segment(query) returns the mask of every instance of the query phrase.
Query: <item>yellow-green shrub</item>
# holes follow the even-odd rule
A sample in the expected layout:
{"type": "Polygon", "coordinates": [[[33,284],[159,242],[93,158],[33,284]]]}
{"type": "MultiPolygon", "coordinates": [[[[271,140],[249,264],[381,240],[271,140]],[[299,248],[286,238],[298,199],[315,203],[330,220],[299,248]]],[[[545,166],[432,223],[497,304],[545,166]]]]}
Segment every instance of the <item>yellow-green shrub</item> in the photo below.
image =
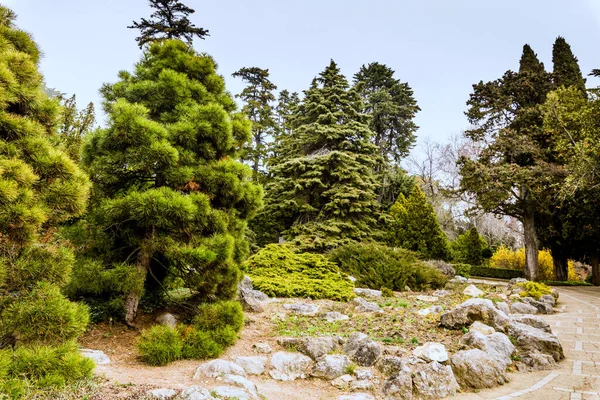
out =
{"type": "Polygon", "coordinates": [[[525,291],[521,292],[520,295],[522,297],[531,297],[535,299],[538,299],[545,295],[548,295],[552,293],[551,288],[544,284],[536,282],[532,282],[528,281],[529,282],[521,282],[516,285],[525,289],[525,291]]]}
{"type": "Polygon", "coordinates": [[[143,332],[138,342],[137,347],[140,352],[141,358],[144,362],[150,365],[161,366],[181,358],[183,343],[180,333],[174,328],[162,325],[157,325],[148,330],[143,332]]]}

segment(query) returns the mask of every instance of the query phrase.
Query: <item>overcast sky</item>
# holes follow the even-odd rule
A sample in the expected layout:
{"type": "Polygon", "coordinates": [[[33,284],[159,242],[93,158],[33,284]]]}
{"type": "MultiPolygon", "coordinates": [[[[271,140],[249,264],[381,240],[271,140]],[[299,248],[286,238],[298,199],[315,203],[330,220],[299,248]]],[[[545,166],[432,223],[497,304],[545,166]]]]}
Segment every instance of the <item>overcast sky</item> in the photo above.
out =
{"type": "MultiPolygon", "coordinates": [[[[376,61],[384,63],[394,69],[398,78],[409,83],[422,110],[418,115],[419,137],[441,140],[466,128],[465,105],[473,83],[495,79],[508,69],[516,69],[523,44],[529,43],[547,67],[551,68],[551,49],[554,39],[560,35],[565,37],[578,57],[584,74],[600,66],[600,0],[304,0],[300,1],[264,0],[221,0],[217,1],[187,0],[186,4],[197,11],[191,18],[197,25],[210,30],[210,38],[195,43],[196,50],[211,53],[219,64],[219,72],[226,78],[228,90],[235,94],[241,90],[242,83],[230,74],[245,65],[270,69],[272,80],[281,89],[301,91],[307,88],[312,80],[333,58],[349,79],[362,64],[376,61]]],[[[41,68],[48,85],[68,94],[76,94],[81,106],[90,101],[100,105],[98,90],[103,82],[115,82],[118,70],[130,70],[141,54],[134,40],[136,32],[126,28],[132,21],[151,14],[146,0],[0,0],[18,13],[17,26],[33,34],[44,53],[41,68]]],[[[599,85],[595,79],[588,79],[588,86],[599,85]]]]}

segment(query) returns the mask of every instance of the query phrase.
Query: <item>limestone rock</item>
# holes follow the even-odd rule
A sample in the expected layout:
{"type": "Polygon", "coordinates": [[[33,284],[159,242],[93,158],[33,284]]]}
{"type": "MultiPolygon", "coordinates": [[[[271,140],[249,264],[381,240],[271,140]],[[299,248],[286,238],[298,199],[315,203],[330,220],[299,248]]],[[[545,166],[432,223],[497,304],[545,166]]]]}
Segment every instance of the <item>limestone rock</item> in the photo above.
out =
{"type": "Polygon", "coordinates": [[[505,327],[509,321],[508,316],[503,312],[497,309],[490,299],[473,298],[462,303],[453,309],[441,315],[440,322],[442,326],[451,329],[459,329],[466,326],[470,326],[474,321],[479,321],[493,327],[497,330],[504,331],[505,327]]]}
{"type": "Polygon", "coordinates": [[[362,297],[358,297],[353,300],[355,307],[355,308],[357,312],[372,312],[383,313],[383,311],[379,306],[378,304],[373,302],[369,302],[363,298],[362,297]]]}
{"type": "Polygon", "coordinates": [[[472,349],[470,350],[463,350],[454,354],[451,361],[455,377],[461,386],[477,389],[490,388],[507,383],[508,379],[505,373],[505,365],[497,361],[490,355],[479,349],[472,349]]]}
{"type": "Polygon", "coordinates": [[[537,314],[539,310],[535,307],[526,303],[520,302],[513,302],[511,305],[511,309],[512,313],[519,314],[537,314]]]}
{"type": "Polygon", "coordinates": [[[244,400],[250,400],[253,398],[251,395],[241,388],[229,386],[218,386],[213,389],[211,393],[214,393],[218,399],[244,400]]]}
{"type": "Polygon", "coordinates": [[[478,297],[483,296],[484,292],[473,285],[469,285],[463,290],[463,294],[464,294],[471,297],[478,297]]]}
{"type": "Polygon", "coordinates": [[[469,331],[476,331],[481,333],[484,335],[492,335],[490,334],[497,332],[494,328],[484,324],[479,321],[475,321],[469,328],[469,331]]]}
{"type": "MultiPolygon", "coordinates": [[[[522,301],[536,308],[539,313],[544,314],[553,314],[554,312],[553,306],[551,305],[547,302],[538,301],[530,297],[523,297],[522,301]]],[[[535,313],[530,313],[533,314],[535,313]]]]}
{"type": "Polygon", "coordinates": [[[324,315],[326,322],[331,322],[344,321],[349,319],[349,316],[346,315],[339,312],[328,312],[324,315]]]}
{"type": "Polygon", "coordinates": [[[396,374],[403,370],[406,366],[406,359],[400,357],[394,356],[389,357],[384,357],[379,360],[376,365],[377,370],[384,375],[389,376],[396,374]]]}
{"type": "Polygon", "coordinates": [[[103,352],[99,350],[85,349],[80,349],[80,354],[84,357],[91,359],[95,362],[96,365],[106,365],[110,364],[110,358],[103,352]]]}
{"type": "Polygon", "coordinates": [[[354,375],[356,376],[357,380],[370,380],[374,378],[373,372],[369,369],[365,368],[363,368],[355,370],[354,375]]]}
{"type": "Polygon", "coordinates": [[[413,350],[413,356],[420,358],[427,362],[436,361],[442,363],[449,359],[448,354],[444,345],[440,343],[431,342],[427,342],[421,346],[419,346],[413,350]]]}
{"type": "Polygon", "coordinates": [[[361,366],[370,366],[374,365],[381,354],[382,353],[381,346],[372,340],[366,335],[359,332],[354,332],[348,339],[342,351],[346,354],[357,364],[361,366]]]}
{"type": "Polygon", "coordinates": [[[548,354],[534,353],[523,355],[521,360],[522,364],[526,365],[528,370],[544,370],[553,369],[558,365],[552,356],[548,354]]]}
{"type": "Polygon", "coordinates": [[[362,390],[372,390],[374,386],[373,382],[372,382],[368,380],[355,380],[351,382],[350,382],[349,386],[351,391],[362,390]]]}
{"type": "Polygon", "coordinates": [[[297,353],[277,352],[271,357],[271,368],[269,371],[270,376],[274,379],[284,381],[292,381],[298,378],[306,378],[305,374],[312,362],[310,358],[302,354],[297,353]]]}
{"type": "Polygon", "coordinates": [[[450,293],[450,292],[446,290],[437,290],[433,292],[433,295],[439,297],[445,297],[451,294],[450,293]]]}
{"type": "Polygon", "coordinates": [[[340,340],[338,337],[324,336],[321,337],[290,338],[286,337],[278,339],[278,343],[283,347],[289,349],[296,350],[310,357],[314,360],[316,360],[327,354],[340,348],[340,340]]]}
{"type": "Polygon", "coordinates": [[[435,302],[439,300],[440,299],[436,296],[420,295],[416,296],[416,298],[417,300],[425,302],[435,302]]]}
{"type": "Polygon", "coordinates": [[[374,400],[376,399],[372,396],[368,394],[364,393],[354,393],[356,394],[344,395],[339,396],[337,400],[374,400]]]}
{"type": "Polygon", "coordinates": [[[226,383],[233,384],[243,389],[247,392],[254,398],[258,398],[258,391],[256,386],[253,382],[246,378],[236,375],[224,375],[224,382],[226,383]]]}
{"type": "Polygon", "coordinates": [[[382,297],[382,292],[379,290],[370,289],[364,288],[355,288],[353,292],[360,296],[372,297],[377,298],[382,297]]]}
{"type": "Polygon", "coordinates": [[[349,374],[345,374],[341,376],[332,380],[331,383],[334,386],[341,389],[346,388],[349,386],[350,382],[352,382],[355,378],[349,374]]]}
{"type": "Polygon", "coordinates": [[[148,394],[152,399],[165,400],[171,399],[177,395],[177,391],[167,388],[161,388],[157,389],[149,390],[148,394]]]}
{"type": "Polygon", "coordinates": [[[382,392],[387,400],[411,400],[413,396],[413,383],[410,369],[405,369],[391,376],[386,380],[384,382],[382,386],[382,392]]]}
{"type": "Polygon", "coordinates": [[[216,359],[207,362],[201,365],[197,368],[193,378],[194,380],[199,379],[203,377],[210,377],[215,378],[230,374],[235,375],[246,376],[246,372],[244,370],[241,366],[233,362],[220,359],[216,359]]]}
{"type": "Polygon", "coordinates": [[[564,354],[562,346],[557,338],[553,335],[528,325],[513,321],[508,326],[507,330],[509,335],[515,339],[517,348],[524,354],[542,353],[550,355],[557,362],[564,358],[564,354]]]}
{"type": "Polygon", "coordinates": [[[554,307],[556,304],[556,300],[554,296],[550,295],[543,295],[539,300],[539,301],[544,302],[548,304],[552,307],[554,307]]]}
{"type": "Polygon", "coordinates": [[[296,303],[292,304],[284,304],[282,307],[293,312],[297,314],[303,315],[307,315],[309,316],[317,314],[319,310],[319,306],[314,304],[304,303],[296,303]]]}
{"type": "Polygon", "coordinates": [[[245,310],[256,312],[264,312],[264,307],[269,301],[269,297],[261,291],[255,290],[254,291],[251,279],[246,275],[238,285],[238,290],[241,303],[245,310]]]}
{"type": "Polygon", "coordinates": [[[511,321],[522,323],[531,326],[535,328],[540,329],[547,333],[552,334],[551,326],[546,321],[539,317],[535,315],[529,314],[516,314],[510,316],[511,321]]]}
{"type": "Polygon", "coordinates": [[[499,362],[505,367],[512,363],[511,356],[516,348],[505,334],[499,332],[495,332],[489,335],[485,335],[478,331],[470,331],[461,338],[459,343],[464,347],[471,349],[479,349],[492,357],[499,362]]]}
{"type": "Polygon", "coordinates": [[[191,386],[183,391],[180,395],[180,400],[216,400],[210,393],[207,389],[197,386],[191,386]]]}
{"type": "Polygon", "coordinates": [[[450,281],[450,282],[455,283],[467,283],[468,281],[468,279],[462,276],[458,275],[454,276],[450,281]]]}
{"type": "Polygon", "coordinates": [[[169,313],[163,313],[156,318],[156,322],[161,325],[167,326],[172,328],[176,327],[178,322],[176,317],[173,314],[169,313]]]}
{"type": "Polygon", "coordinates": [[[352,363],[347,355],[328,355],[318,360],[314,365],[310,374],[311,376],[330,380],[335,379],[345,374],[348,368],[352,363]]]}
{"type": "Polygon", "coordinates": [[[450,396],[454,396],[459,387],[450,366],[445,366],[435,361],[428,364],[418,364],[414,366],[412,377],[413,385],[413,394],[422,399],[438,399],[450,396]]]}
{"type": "Polygon", "coordinates": [[[233,358],[234,362],[242,367],[247,374],[252,375],[262,375],[265,371],[265,366],[267,362],[267,358],[263,356],[237,356],[233,358]]]}
{"type": "Polygon", "coordinates": [[[503,301],[504,302],[498,302],[494,303],[497,309],[503,312],[508,315],[512,314],[511,313],[509,306],[507,302],[503,301]]]}
{"type": "Polygon", "coordinates": [[[444,309],[440,306],[436,305],[432,306],[431,306],[425,309],[420,310],[416,313],[419,315],[424,316],[431,314],[441,313],[443,310],[444,309]]]}
{"type": "Polygon", "coordinates": [[[253,345],[253,351],[260,354],[269,354],[273,351],[271,347],[268,343],[262,342],[258,342],[253,345]]]}

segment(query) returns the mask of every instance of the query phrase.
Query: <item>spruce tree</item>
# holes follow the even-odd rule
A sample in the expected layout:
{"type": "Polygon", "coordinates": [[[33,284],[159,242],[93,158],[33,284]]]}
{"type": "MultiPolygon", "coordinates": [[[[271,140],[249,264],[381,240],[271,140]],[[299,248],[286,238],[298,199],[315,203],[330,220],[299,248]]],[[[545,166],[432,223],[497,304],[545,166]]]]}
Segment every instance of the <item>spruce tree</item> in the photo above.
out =
{"type": "Polygon", "coordinates": [[[291,134],[282,137],[279,143],[279,163],[272,166],[272,180],[267,186],[267,192],[265,213],[272,216],[287,238],[295,240],[302,248],[317,251],[323,251],[347,242],[364,240],[373,236],[378,214],[378,205],[376,199],[376,183],[372,172],[377,159],[377,147],[370,142],[372,132],[369,128],[367,116],[362,113],[362,101],[357,91],[350,87],[335,62],[331,61],[325,70],[315,79],[291,117],[291,134]]]}
{"type": "Polygon", "coordinates": [[[586,92],[586,88],[585,85],[586,81],[583,77],[579,66],[577,57],[573,54],[570,46],[563,37],[559,36],[554,43],[552,53],[553,71],[552,75],[555,88],[573,86],[580,90],[585,96],[586,92]]]}
{"type": "Polygon", "coordinates": [[[150,298],[159,298],[167,282],[179,279],[195,293],[197,301],[211,301],[233,297],[240,274],[239,266],[249,250],[245,235],[247,221],[261,205],[261,188],[252,182],[251,170],[237,161],[239,151],[250,137],[250,122],[236,110],[235,102],[225,89],[223,78],[216,73],[216,64],[210,56],[199,54],[181,40],[162,40],[149,45],[132,73],[121,72],[117,83],[105,85],[101,91],[105,99],[104,106],[109,119],[108,127],[93,134],[85,144],[83,161],[92,178],[95,194],[93,220],[107,242],[99,245],[103,250],[101,261],[105,270],[121,269],[134,282],[124,294],[125,321],[132,325],[143,291],[150,298]]]}
{"type": "Polygon", "coordinates": [[[267,142],[273,135],[276,125],[274,112],[272,104],[275,100],[274,91],[278,88],[269,79],[269,70],[256,67],[247,67],[239,70],[232,74],[233,77],[238,77],[248,84],[237,97],[241,98],[245,103],[242,110],[248,117],[252,123],[252,145],[245,151],[244,158],[251,161],[255,179],[258,180],[261,167],[264,167],[266,160],[268,147],[267,142]]]}
{"type": "Polygon", "coordinates": [[[484,252],[487,248],[487,244],[485,240],[478,232],[476,227],[471,227],[469,230],[458,236],[458,238],[452,243],[453,257],[455,261],[472,265],[481,265],[485,259],[484,252]]]}
{"type": "Polygon", "coordinates": [[[418,185],[415,185],[411,194],[407,197],[400,193],[397,200],[390,209],[390,214],[394,220],[393,228],[391,232],[391,236],[389,240],[391,245],[400,247],[418,252],[426,259],[430,259],[449,260],[450,254],[447,239],[436,217],[433,207],[427,200],[425,195],[418,185]]]}
{"type": "Polygon", "coordinates": [[[18,398],[19,388],[28,384],[62,384],[89,374],[94,364],[78,355],[75,339],[85,331],[89,317],[86,306],[69,302],[61,293],[60,289],[69,279],[74,257],[69,247],[54,234],[57,225],[84,212],[89,192],[89,182],[86,176],[69,157],[56,146],[59,104],[57,99],[50,99],[46,93],[42,77],[38,70],[40,51],[29,35],[14,26],[15,13],[0,5],[0,68],[2,72],[2,89],[0,93],[0,330],[0,391],[12,398],[18,398]]]}

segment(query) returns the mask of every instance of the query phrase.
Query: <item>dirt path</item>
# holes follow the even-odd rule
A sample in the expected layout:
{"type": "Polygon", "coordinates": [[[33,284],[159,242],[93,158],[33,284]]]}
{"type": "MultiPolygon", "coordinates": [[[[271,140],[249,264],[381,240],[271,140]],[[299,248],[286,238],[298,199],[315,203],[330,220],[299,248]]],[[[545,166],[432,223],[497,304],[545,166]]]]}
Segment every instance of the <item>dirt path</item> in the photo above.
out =
{"type": "Polygon", "coordinates": [[[542,317],[550,323],[553,331],[559,338],[564,347],[566,359],[560,363],[559,369],[548,371],[540,371],[533,373],[515,373],[510,375],[511,382],[505,386],[476,393],[462,394],[456,397],[457,400],[495,399],[502,400],[518,399],[535,400],[600,400],[600,288],[582,287],[574,288],[560,288],[560,299],[558,305],[559,313],[542,317]]]}

